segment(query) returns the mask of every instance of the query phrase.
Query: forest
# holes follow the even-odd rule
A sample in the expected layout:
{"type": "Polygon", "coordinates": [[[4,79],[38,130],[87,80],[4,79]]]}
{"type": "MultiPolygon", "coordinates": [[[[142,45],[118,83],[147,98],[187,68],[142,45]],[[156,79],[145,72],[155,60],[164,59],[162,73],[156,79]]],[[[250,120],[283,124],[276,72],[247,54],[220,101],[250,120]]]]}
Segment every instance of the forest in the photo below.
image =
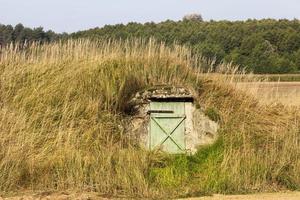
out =
{"type": "Polygon", "coordinates": [[[33,29],[27,28],[20,24],[14,27],[10,25],[0,25],[0,45],[4,45],[12,42],[30,42],[34,41],[45,42],[51,42],[59,39],[72,38],[76,39],[81,38],[88,38],[93,40],[106,39],[155,38],[158,42],[163,42],[169,45],[175,42],[190,47],[194,53],[215,61],[216,65],[223,62],[227,63],[231,63],[256,74],[269,74],[300,73],[300,21],[297,19],[292,20],[282,19],[283,20],[267,19],[259,20],[251,19],[244,21],[205,21],[201,19],[185,18],[183,20],[177,21],[168,20],[160,23],[149,22],[144,24],[140,23],[133,23],[112,25],[66,34],[57,34],[52,31],[45,32],[42,27],[33,29]]]}
{"type": "Polygon", "coordinates": [[[62,38],[67,35],[66,33],[62,34],[58,34],[50,30],[48,31],[44,31],[43,27],[32,28],[24,27],[22,23],[18,24],[14,27],[11,25],[4,25],[0,23],[0,47],[9,44],[13,43],[16,44],[20,44],[36,42],[41,43],[47,43],[56,41],[62,38]]]}

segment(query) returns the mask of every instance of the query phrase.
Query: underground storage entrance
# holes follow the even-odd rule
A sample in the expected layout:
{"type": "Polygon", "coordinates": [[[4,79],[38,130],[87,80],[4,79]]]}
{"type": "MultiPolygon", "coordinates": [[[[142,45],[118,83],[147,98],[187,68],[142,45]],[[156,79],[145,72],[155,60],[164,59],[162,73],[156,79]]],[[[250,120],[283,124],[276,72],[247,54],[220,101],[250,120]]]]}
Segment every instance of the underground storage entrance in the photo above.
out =
{"type": "Polygon", "coordinates": [[[155,88],[151,88],[137,93],[131,101],[135,111],[133,117],[131,115],[130,124],[127,128],[128,134],[138,141],[139,144],[146,149],[151,150],[161,150],[165,152],[174,154],[181,153],[195,153],[199,146],[213,143],[217,137],[218,124],[210,119],[205,115],[201,106],[197,104],[193,95],[188,89],[182,87],[168,86],[156,86],[155,88]]]}
{"type": "Polygon", "coordinates": [[[150,98],[150,109],[147,113],[150,115],[149,134],[149,148],[152,150],[159,148],[166,152],[173,153],[184,153],[186,150],[185,138],[186,122],[190,116],[186,116],[186,110],[187,104],[192,104],[194,98],[190,97],[185,97],[181,98],[177,97],[175,98],[170,97],[166,98],[150,98]]]}

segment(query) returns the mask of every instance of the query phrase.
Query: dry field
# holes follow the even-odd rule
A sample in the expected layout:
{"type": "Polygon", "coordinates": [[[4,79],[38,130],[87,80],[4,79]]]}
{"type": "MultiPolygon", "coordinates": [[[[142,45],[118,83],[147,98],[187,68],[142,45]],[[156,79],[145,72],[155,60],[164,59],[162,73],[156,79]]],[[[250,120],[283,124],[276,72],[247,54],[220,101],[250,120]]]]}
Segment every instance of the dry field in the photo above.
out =
{"type": "Polygon", "coordinates": [[[248,83],[245,82],[241,83],[237,83],[237,87],[247,91],[249,93],[253,94],[258,97],[259,100],[263,103],[281,103],[285,105],[292,106],[300,106],[300,82],[252,82],[248,83]]]}

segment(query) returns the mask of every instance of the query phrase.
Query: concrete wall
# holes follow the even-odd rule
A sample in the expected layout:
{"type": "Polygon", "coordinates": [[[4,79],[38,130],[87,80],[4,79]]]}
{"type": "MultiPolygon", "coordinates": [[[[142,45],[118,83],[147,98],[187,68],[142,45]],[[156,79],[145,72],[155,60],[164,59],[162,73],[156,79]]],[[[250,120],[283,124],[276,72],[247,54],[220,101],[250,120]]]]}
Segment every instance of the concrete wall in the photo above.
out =
{"type": "MultiPolygon", "coordinates": [[[[195,153],[200,146],[209,144],[213,143],[216,139],[218,135],[217,130],[218,132],[219,125],[215,122],[209,119],[201,110],[196,108],[191,102],[185,102],[185,112],[186,116],[185,125],[185,140],[186,148],[188,153],[195,153]]],[[[149,127],[150,117],[147,113],[150,107],[148,103],[138,106],[136,115],[132,117],[130,121],[130,125],[128,127],[128,134],[135,140],[139,141],[140,145],[147,149],[149,148],[149,127]]]]}
{"type": "Polygon", "coordinates": [[[186,126],[185,137],[186,147],[187,151],[191,153],[195,153],[200,146],[203,145],[212,144],[217,138],[218,131],[219,125],[215,122],[209,119],[200,109],[196,109],[194,105],[192,103],[188,102],[186,104],[185,102],[186,122],[186,126]]]}

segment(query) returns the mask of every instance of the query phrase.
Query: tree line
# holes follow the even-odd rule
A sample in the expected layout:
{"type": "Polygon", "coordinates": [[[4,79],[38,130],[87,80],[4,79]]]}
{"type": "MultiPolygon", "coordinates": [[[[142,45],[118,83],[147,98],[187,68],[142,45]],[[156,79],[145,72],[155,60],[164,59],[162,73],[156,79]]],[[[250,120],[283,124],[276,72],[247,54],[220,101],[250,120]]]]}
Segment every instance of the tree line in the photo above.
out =
{"type": "Polygon", "coordinates": [[[11,43],[20,44],[36,42],[41,43],[47,43],[55,41],[67,35],[68,34],[58,34],[50,30],[48,31],[44,31],[42,27],[33,28],[33,29],[26,27],[25,27],[21,24],[17,24],[17,25],[13,27],[12,25],[6,25],[0,24],[0,46],[4,46],[11,43]]]}
{"type": "Polygon", "coordinates": [[[15,27],[0,25],[0,44],[11,42],[37,41],[48,42],[63,38],[72,38],[109,39],[146,38],[153,37],[168,44],[173,44],[175,40],[177,43],[189,46],[195,54],[200,54],[210,59],[215,59],[216,63],[225,62],[230,62],[255,73],[295,73],[300,72],[300,21],[296,19],[292,20],[283,19],[279,20],[270,19],[238,21],[203,21],[201,16],[189,16],[180,21],[173,21],[169,20],[159,23],[155,23],[151,22],[143,24],[139,23],[133,23],[113,25],[107,25],[102,28],[97,28],[73,33],[66,35],[56,34],[52,31],[44,32],[42,28],[31,29],[25,28],[20,24],[15,27]]]}

